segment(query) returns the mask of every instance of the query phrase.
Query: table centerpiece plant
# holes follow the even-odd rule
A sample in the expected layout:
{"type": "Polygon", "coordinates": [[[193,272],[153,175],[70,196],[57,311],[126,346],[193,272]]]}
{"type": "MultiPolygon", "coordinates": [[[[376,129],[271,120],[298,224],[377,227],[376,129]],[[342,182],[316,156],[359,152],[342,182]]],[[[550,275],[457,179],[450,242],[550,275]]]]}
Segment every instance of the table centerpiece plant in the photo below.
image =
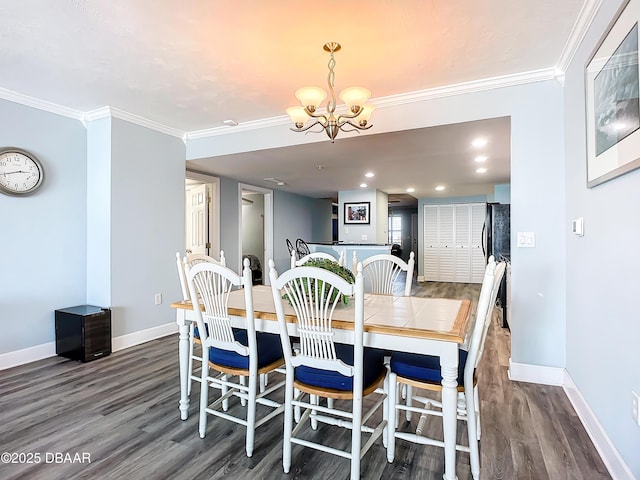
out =
{"type": "MultiPolygon", "coordinates": [[[[351,284],[355,284],[355,278],[352,272],[348,269],[340,265],[335,261],[324,259],[311,259],[305,263],[304,266],[318,267],[329,271],[336,274],[351,284]]],[[[347,305],[350,297],[342,294],[341,301],[344,305],[347,305]]],[[[331,287],[327,285],[323,287],[327,293],[331,287]]],[[[290,301],[286,293],[282,298],[290,301]]],[[[331,301],[333,301],[335,297],[333,295],[331,301]]],[[[337,295],[337,291],[333,294],[337,295]]]]}

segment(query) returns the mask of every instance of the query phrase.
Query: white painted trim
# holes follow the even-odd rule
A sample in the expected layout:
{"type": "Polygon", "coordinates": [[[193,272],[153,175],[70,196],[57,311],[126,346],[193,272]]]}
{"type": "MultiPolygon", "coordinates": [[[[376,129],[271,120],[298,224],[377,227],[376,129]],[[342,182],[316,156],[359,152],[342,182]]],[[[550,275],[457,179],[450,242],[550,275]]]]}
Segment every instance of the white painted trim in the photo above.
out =
{"type": "MultiPolygon", "coordinates": [[[[553,79],[558,71],[552,67],[544,69],[478,80],[429,89],[373,99],[369,102],[378,108],[383,108],[451,96],[488,90],[553,79]]],[[[287,125],[291,123],[287,115],[245,122],[233,127],[226,126],[200,130],[186,133],[186,139],[191,140],[229,134],[281,125],[287,125]]]]}
{"type": "Polygon", "coordinates": [[[0,370],[2,370],[51,357],[56,355],[56,347],[55,342],[51,342],[42,344],[2,354],[0,354],[0,370]]]}
{"type": "Polygon", "coordinates": [[[635,477],[620,455],[596,417],[583,397],[567,371],[565,369],[563,388],[588,434],[606,466],[611,476],[614,480],[635,480],[635,477]]]}
{"type": "Polygon", "coordinates": [[[106,106],[101,108],[85,113],[82,119],[86,127],[86,122],[108,117],[116,118],[163,133],[179,138],[186,142],[186,136],[185,132],[176,129],[128,112],[108,106],[106,106]]]}
{"type": "Polygon", "coordinates": [[[562,72],[566,71],[574,56],[586,33],[590,27],[603,0],[585,0],[561,53],[560,57],[557,62],[556,68],[562,72]]]}
{"type": "Polygon", "coordinates": [[[114,352],[142,344],[149,341],[166,336],[176,334],[178,333],[178,327],[175,321],[162,325],[112,338],[112,351],[114,352]]]}
{"type": "Polygon", "coordinates": [[[425,277],[423,276],[418,276],[417,279],[418,282],[425,282],[425,277]]]}
{"type": "MultiPolygon", "coordinates": [[[[236,126],[223,126],[189,132],[185,132],[128,112],[108,106],[86,112],[77,111],[58,105],[26,96],[0,88],[0,97],[12,101],[80,120],[86,126],[87,122],[108,117],[117,118],[176,137],[181,138],[185,143],[190,140],[237,133],[276,126],[286,125],[290,123],[290,118],[286,115],[244,122],[236,126]]],[[[370,100],[372,104],[378,108],[390,107],[433,99],[500,88],[553,79],[557,77],[559,72],[557,68],[551,67],[544,69],[495,77],[384,97],[370,100]]],[[[586,0],[590,2],[598,2],[602,0],[586,0]]]]}
{"type": "MultiPolygon", "coordinates": [[[[0,355],[0,370],[11,368],[47,358],[52,357],[56,355],[56,348],[55,341],[23,349],[5,353],[0,355]]],[[[140,331],[116,337],[112,339],[112,351],[114,352],[134,346],[159,338],[169,335],[175,335],[178,331],[178,326],[174,321],[166,324],[140,331]]]]}
{"type": "Polygon", "coordinates": [[[0,88],[0,98],[16,103],[35,108],[41,110],[71,118],[82,121],[83,116],[83,112],[79,111],[57,104],[25,95],[2,88],[0,88]]]}
{"type": "Polygon", "coordinates": [[[510,357],[508,375],[510,380],[557,386],[562,386],[564,379],[564,368],[558,367],[541,366],[537,365],[518,363],[512,362],[510,357]]]}

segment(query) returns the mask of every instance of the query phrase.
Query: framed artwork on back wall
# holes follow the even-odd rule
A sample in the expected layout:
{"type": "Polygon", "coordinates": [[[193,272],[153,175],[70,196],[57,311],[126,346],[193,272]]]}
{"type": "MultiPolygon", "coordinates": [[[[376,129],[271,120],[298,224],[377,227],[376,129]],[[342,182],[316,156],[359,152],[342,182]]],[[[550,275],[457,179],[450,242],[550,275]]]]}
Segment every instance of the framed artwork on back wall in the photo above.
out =
{"type": "Polygon", "coordinates": [[[370,224],[370,202],[362,202],[358,203],[344,203],[344,224],[370,224]]]}

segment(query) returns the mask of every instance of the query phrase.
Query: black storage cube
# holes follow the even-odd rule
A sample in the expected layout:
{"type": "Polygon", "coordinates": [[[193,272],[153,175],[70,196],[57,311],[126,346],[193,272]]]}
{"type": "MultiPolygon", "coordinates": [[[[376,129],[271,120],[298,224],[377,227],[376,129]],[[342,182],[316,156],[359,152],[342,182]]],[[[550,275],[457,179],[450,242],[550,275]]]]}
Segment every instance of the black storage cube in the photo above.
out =
{"type": "Polygon", "coordinates": [[[111,310],[86,304],[57,310],[55,312],[56,348],[56,354],[72,359],[87,362],[109,355],[112,351],[111,336],[111,310]]]}

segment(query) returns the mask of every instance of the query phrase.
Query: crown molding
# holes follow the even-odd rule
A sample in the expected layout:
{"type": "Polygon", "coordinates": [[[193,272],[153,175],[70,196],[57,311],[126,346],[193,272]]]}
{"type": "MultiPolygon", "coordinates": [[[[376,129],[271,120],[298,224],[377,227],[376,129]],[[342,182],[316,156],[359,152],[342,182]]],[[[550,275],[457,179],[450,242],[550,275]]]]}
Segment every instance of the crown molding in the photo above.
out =
{"type": "Polygon", "coordinates": [[[246,131],[265,128],[275,126],[287,125],[291,123],[289,117],[285,115],[244,122],[239,123],[237,126],[228,126],[216,127],[188,132],[186,134],[186,139],[190,140],[230,134],[246,131]]]}
{"type": "Polygon", "coordinates": [[[184,141],[186,140],[186,136],[185,132],[145,118],[113,107],[107,106],[85,113],[82,118],[83,123],[86,127],[87,122],[109,117],[116,118],[163,133],[182,139],[184,141]]]}
{"type": "Polygon", "coordinates": [[[16,103],[63,116],[82,121],[83,112],[79,111],[50,102],[25,95],[6,89],[0,87],[0,98],[16,103]]]}
{"type": "Polygon", "coordinates": [[[509,75],[505,75],[429,89],[377,98],[371,102],[378,108],[382,108],[452,96],[473,93],[495,89],[554,79],[556,76],[556,72],[554,68],[547,68],[538,70],[509,75]]]}
{"type": "MultiPolygon", "coordinates": [[[[372,99],[371,103],[378,109],[450,96],[465,94],[553,79],[557,77],[559,73],[554,67],[522,73],[495,77],[429,89],[411,92],[372,99]]],[[[210,128],[186,133],[186,140],[192,140],[230,134],[276,126],[287,125],[291,123],[288,116],[284,115],[276,117],[239,123],[239,125],[210,128]]]]}
{"type": "Polygon", "coordinates": [[[593,21],[602,3],[602,0],[585,0],[562,51],[559,59],[555,67],[562,72],[566,72],[567,69],[593,21]]]}

